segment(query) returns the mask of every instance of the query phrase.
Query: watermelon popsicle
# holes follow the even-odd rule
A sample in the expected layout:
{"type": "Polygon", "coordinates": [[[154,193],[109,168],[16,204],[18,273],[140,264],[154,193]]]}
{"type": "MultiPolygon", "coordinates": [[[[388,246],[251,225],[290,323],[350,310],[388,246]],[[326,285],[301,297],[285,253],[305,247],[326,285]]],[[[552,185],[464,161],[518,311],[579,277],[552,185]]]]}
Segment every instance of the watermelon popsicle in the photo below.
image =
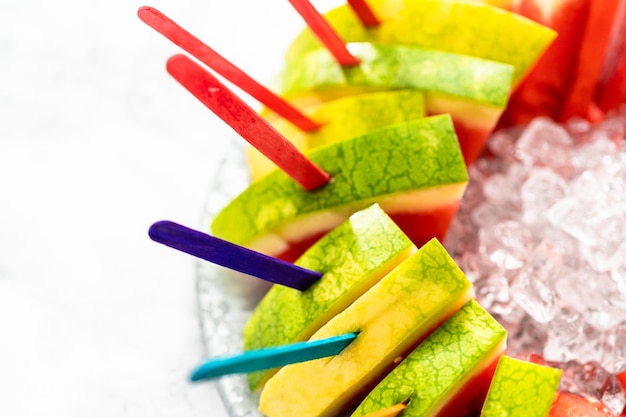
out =
{"type": "MultiPolygon", "coordinates": [[[[401,262],[417,250],[407,237],[376,204],[352,215],[349,219],[331,231],[312,246],[296,261],[296,265],[310,270],[323,271],[323,277],[304,292],[276,285],[271,288],[252,313],[243,330],[244,350],[252,350],[308,340],[311,335],[335,315],[343,310],[401,262]]],[[[252,390],[259,389],[276,370],[248,374],[248,381],[252,390]]]]}

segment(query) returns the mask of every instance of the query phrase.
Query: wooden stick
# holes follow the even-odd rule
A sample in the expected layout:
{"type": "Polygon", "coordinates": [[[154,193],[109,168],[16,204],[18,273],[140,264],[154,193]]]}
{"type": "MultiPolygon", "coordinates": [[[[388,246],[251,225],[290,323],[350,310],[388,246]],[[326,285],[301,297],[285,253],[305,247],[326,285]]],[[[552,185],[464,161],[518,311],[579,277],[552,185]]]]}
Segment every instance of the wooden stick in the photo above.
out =
{"type": "Polygon", "coordinates": [[[288,0],[302,17],[312,31],[335,58],[341,66],[347,67],[359,65],[360,61],[349,52],[344,41],[338,35],[325,19],[313,6],[308,0],[288,0]]]}
{"type": "Polygon", "coordinates": [[[311,131],[319,128],[320,124],[312,120],[285,100],[257,82],[244,72],[158,10],[151,7],[140,7],[137,13],[141,20],[181,48],[253,97],[271,110],[287,120],[303,131],[311,131]]]}
{"type": "Polygon", "coordinates": [[[240,354],[209,359],[196,368],[190,376],[190,381],[195,382],[219,377],[224,375],[246,373],[274,368],[296,363],[337,355],[344,349],[357,337],[357,333],[347,333],[341,335],[304,342],[300,342],[244,352],[240,354]]]}
{"type": "Polygon", "coordinates": [[[322,186],[329,182],[330,176],[300,152],[296,147],[277,131],[264,119],[211,74],[189,58],[183,55],[175,55],[167,61],[167,71],[182,85],[206,106],[230,126],[243,138],[273,162],[288,175],[301,185],[305,190],[310,191],[322,186]]]}
{"type": "Polygon", "coordinates": [[[186,227],[170,221],[160,221],[153,224],[149,230],[149,236],[154,241],[221,266],[247,274],[264,280],[273,283],[304,291],[321,278],[321,273],[300,267],[291,263],[274,258],[204,233],[186,227]]]}
{"type": "Polygon", "coordinates": [[[366,0],[348,0],[347,2],[353,10],[361,22],[365,27],[374,27],[379,26],[381,22],[374,13],[370,6],[367,4],[366,0]]]}

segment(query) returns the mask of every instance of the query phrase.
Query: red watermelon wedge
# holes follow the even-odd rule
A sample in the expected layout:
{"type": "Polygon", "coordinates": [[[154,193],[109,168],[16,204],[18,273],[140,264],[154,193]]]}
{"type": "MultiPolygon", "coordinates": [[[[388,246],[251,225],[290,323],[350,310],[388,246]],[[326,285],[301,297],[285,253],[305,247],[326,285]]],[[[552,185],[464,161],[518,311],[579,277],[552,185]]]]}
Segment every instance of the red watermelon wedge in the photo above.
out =
{"type": "Polygon", "coordinates": [[[597,88],[595,100],[602,111],[606,112],[626,102],[626,1],[622,0],[617,11],[613,25],[611,38],[598,89],[597,88]]]}
{"type": "Polygon", "coordinates": [[[596,400],[591,400],[578,395],[562,392],[557,394],[556,399],[552,406],[549,416],[552,417],[609,417],[614,416],[603,405],[603,404],[596,400]]]}
{"type": "Polygon", "coordinates": [[[582,117],[592,121],[601,117],[600,108],[604,111],[626,100],[626,59],[614,52],[623,47],[626,34],[624,19],[625,0],[604,0],[600,1],[586,0],[522,0],[515,11],[527,17],[552,28],[558,32],[557,38],[513,94],[499,123],[500,127],[524,124],[537,116],[547,116],[561,123],[573,117],[582,117]],[[611,53],[617,56],[608,69],[606,63],[611,53]],[[602,104],[596,105],[596,99],[602,104]]]}

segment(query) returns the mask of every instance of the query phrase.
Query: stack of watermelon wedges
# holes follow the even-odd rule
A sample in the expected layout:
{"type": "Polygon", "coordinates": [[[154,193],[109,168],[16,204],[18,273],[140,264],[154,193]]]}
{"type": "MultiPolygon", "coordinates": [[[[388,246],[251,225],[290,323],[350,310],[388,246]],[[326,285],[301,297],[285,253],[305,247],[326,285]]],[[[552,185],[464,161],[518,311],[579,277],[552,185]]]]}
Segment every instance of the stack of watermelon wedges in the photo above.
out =
{"type": "Polygon", "coordinates": [[[367,0],[367,5],[379,22],[369,26],[360,20],[351,3],[338,7],[323,15],[359,64],[342,66],[308,28],[295,38],[287,51],[276,91],[322,126],[314,131],[303,131],[267,109],[261,112],[269,123],[333,178],[329,183],[313,191],[305,190],[253,148],[245,153],[251,176],[250,186],[222,209],[212,222],[211,233],[220,238],[322,273],[323,277],[304,292],[274,285],[253,313],[244,331],[245,349],[256,349],[358,331],[357,339],[339,355],[248,375],[251,390],[261,390],[260,411],[269,417],[378,416],[611,416],[599,401],[559,391],[560,370],[506,356],[506,330],[476,301],[471,284],[441,244],[468,184],[467,167],[488,155],[484,150],[491,134],[498,129],[525,125],[540,115],[562,123],[577,117],[595,123],[626,101],[626,0],[367,0]]]}
{"type": "Polygon", "coordinates": [[[553,30],[514,13],[486,4],[461,1],[388,1],[368,3],[382,22],[376,28],[366,29],[347,5],[328,12],[326,19],[347,43],[347,47],[361,64],[350,67],[343,66],[306,30],[292,42],[280,78],[279,93],[309,114],[322,118],[320,130],[293,135],[286,122],[269,113],[267,119],[334,179],[327,186],[312,193],[300,190],[283,172],[259,168],[262,159],[251,150],[249,162],[253,174],[259,172],[250,187],[222,211],[213,222],[213,232],[219,237],[292,262],[309,245],[356,211],[376,202],[395,220],[416,245],[421,246],[433,237],[442,241],[457,210],[467,182],[466,166],[477,158],[506,107],[509,96],[557,35],[553,30]]]}

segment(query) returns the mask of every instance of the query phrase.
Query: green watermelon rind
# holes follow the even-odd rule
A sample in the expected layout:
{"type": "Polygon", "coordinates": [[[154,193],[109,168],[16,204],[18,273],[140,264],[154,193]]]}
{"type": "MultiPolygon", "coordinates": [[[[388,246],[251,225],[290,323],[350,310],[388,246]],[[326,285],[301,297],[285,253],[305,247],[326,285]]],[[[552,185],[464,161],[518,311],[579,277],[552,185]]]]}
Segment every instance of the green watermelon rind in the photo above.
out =
{"type": "Polygon", "coordinates": [[[308,134],[309,140],[308,150],[353,137],[382,128],[426,116],[424,94],[415,90],[395,90],[361,94],[356,96],[344,97],[324,103],[310,115],[313,119],[322,122],[329,121],[328,125],[324,125],[319,129],[308,134]],[[349,126],[353,133],[347,136],[345,126],[349,126]]]}
{"type": "Polygon", "coordinates": [[[253,240],[278,228],[286,223],[313,213],[336,210],[349,205],[353,213],[370,205],[383,196],[400,195],[408,192],[453,184],[465,184],[468,180],[467,171],[450,117],[446,114],[419,119],[382,129],[354,138],[316,149],[308,154],[309,158],[334,178],[328,184],[314,191],[307,192],[282,171],[275,171],[250,185],[217,214],[211,227],[215,236],[244,246],[253,240]]]}
{"type": "MultiPolygon", "coordinates": [[[[414,90],[388,90],[343,97],[321,103],[308,113],[309,117],[322,124],[321,128],[307,132],[303,132],[286,119],[280,119],[270,122],[274,127],[302,151],[307,151],[339,141],[352,138],[378,129],[416,119],[426,116],[424,93],[414,90]]],[[[253,180],[261,177],[277,167],[253,147],[247,147],[247,154],[253,180]]]]}
{"type": "Polygon", "coordinates": [[[519,360],[504,355],[499,361],[482,410],[482,417],[493,417],[505,415],[511,417],[544,417],[548,416],[557,393],[562,371],[559,369],[519,360]]]}
{"type": "Polygon", "coordinates": [[[287,62],[281,74],[279,89],[284,96],[291,98],[315,92],[327,93],[334,89],[416,89],[429,94],[435,94],[499,108],[506,106],[512,85],[513,66],[499,62],[482,59],[470,56],[417,47],[394,45],[381,45],[369,43],[349,43],[347,46],[352,54],[360,60],[360,65],[352,67],[342,67],[327,50],[317,50],[309,52],[296,61],[287,62]]]}

